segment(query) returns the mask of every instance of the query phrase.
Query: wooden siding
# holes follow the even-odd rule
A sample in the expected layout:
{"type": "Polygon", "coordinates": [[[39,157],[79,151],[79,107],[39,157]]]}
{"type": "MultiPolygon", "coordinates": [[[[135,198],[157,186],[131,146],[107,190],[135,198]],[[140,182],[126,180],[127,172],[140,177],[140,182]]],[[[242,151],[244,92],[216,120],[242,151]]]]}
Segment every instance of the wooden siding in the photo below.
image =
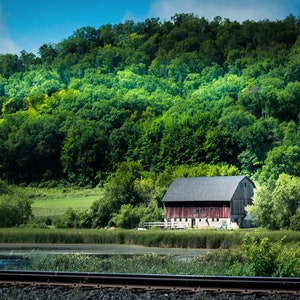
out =
{"type": "Polygon", "coordinates": [[[239,184],[233,196],[231,203],[231,215],[233,219],[239,219],[243,218],[246,214],[245,207],[249,204],[251,204],[251,198],[253,195],[253,189],[254,187],[252,183],[246,178],[244,178],[239,184]]]}
{"type": "Polygon", "coordinates": [[[229,203],[209,203],[200,203],[189,206],[183,205],[185,206],[179,206],[169,205],[165,206],[165,218],[169,219],[170,218],[230,218],[230,208],[229,203]]]}

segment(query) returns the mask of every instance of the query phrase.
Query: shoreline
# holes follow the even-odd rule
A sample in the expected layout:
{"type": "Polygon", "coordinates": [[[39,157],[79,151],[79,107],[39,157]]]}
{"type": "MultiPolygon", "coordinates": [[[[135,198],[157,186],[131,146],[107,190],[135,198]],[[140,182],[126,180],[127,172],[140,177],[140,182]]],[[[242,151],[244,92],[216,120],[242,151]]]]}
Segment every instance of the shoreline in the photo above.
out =
{"type": "Polygon", "coordinates": [[[200,256],[205,255],[208,251],[208,249],[175,248],[148,247],[137,245],[111,244],[40,244],[36,243],[32,244],[28,243],[0,243],[0,255],[18,255],[61,254],[76,254],[99,255],[136,255],[155,254],[160,255],[183,256],[200,256]]]}

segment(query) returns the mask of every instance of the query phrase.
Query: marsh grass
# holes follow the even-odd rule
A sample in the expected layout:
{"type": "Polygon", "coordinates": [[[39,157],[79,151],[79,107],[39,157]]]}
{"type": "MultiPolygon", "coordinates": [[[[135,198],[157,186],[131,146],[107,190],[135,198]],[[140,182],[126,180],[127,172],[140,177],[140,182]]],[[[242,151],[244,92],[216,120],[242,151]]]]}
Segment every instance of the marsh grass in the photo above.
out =
{"type": "Polygon", "coordinates": [[[155,254],[150,254],[131,256],[90,256],[82,254],[60,255],[50,258],[44,258],[31,267],[32,269],[39,270],[67,271],[82,272],[97,272],[120,273],[137,273],[160,274],[211,275],[246,275],[251,275],[247,270],[239,267],[243,261],[241,254],[238,251],[220,250],[219,251],[207,254],[206,256],[200,256],[192,258],[179,259],[175,256],[162,256],[155,254]]]}
{"type": "MultiPolygon", "coordinates": [[[[21,228],[0,228],[0,243],[50,243],[74,244],[78,243],[93,244],[117,244],[140,245],[150,247],[185,248],[227,249],[238,248],[242,245],[242,241],[246,233],[255,234],[256,230],[188,230],[177,231],[163,230],[149,230],[145,231],[116,229],[112,230],[104,229],[59,229],[21,228]]],[[[266,231],[262,231],[261,235],[269,237],[272,242],[278,241],[284,237],[284,243],[300,243],[300,232],[286,231],[278,231],[274,232],[266,231]]]]}

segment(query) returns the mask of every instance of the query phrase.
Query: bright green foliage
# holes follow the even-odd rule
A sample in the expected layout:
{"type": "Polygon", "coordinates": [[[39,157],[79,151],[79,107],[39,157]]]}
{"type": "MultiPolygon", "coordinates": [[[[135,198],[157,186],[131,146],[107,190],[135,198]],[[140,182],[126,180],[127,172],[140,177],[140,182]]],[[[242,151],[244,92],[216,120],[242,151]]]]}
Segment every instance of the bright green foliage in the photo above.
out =
{"type": "Polygon", "coordinates": [[[276,147],[269,151],[260,175],[260,181],[265,183],[272,187],[273,187],[275,182],[278,178],[280,174],[284,173],[300,177],[300,146],[297,145],[293,146],[286,146],[282,146],[276,147]]]}
{"type": "Polygon", "coordinates": [[[0,227],[12,227],[24,224],[28,221],[32,214],[31,205],[31,201],[19,193],[9,189],[7,190],[4,186],[0,194],[0,227]]]}
{"type": "Polygon", "coordinates": [[[276,220],[279,228],[286,228],[290,226],[291,217],[295,216],[297,210],[300,206],[300,177],[295,177],[282,174],[279,178],[276,183],[276,187],[274,190],[272,199],[274,204],[273,210],[276,215],[276,220]]]}
{"type": "Polygon", "coordinates": [[[295,215],[292,216],[290,222],[290,227],[291,229],[296,231],[300,231],[300,207],[298,207],[296,212],[295,215]]]}
{"type": "Polygon", "coordinates": [[[112,221],[117,227],[129,229],[132,228],[137,227],[137,226],[139,222],[139,218],[137,209],[133,209],[133,206],[130,204],[126,204],[122,205],[118,213],[119,214],[113,214],[112,219],[112,221]]]}
{"type": "Polygon", "coordinates": [[[129,204],[134,205],[141,202],[139,195],[134,185],[135,180],[140,177],[141,168],[140,164],[133,162],[125,162],[120,164],[116,172],[109,177],[104,187],[104,194],[102,198],[96,201],[92,204],[91,211],[93,222],[93,227],[100,226],[106,226],[111,218],[113,213],[115,213],[120,209],[123,204],[129,204]]]}
{"type": "Polygon", "coordinates": [[[83,211],[75,210],[71,208],[68,208],[62,216],[58,216],[53,219],[53,225],[57,228],[91,228],[92,224],[92,220],[89,211],[83,211]]]}
{"type": "Polygon", "coordinates": [[[0,180],[0,195],[7,194],[11,191],[10,190],[8,186],[6,185],[4,181],[0,180]]]}
{"type": "Polygon", "coordinates": [[[258,186],[256,189],[254,194],[253,205],[249,206],[246,207],[247,212],[251,215],[254,220],[256,220],[260,227],[261,226],[267,228],[275,228],[273,211],[272,194],[265,186],[258,186]]]}
{"type": "Polygon", "coordinates": [[[77,211],[71,208],[68,208],[62,216],[58,217],[55,218],[53,224],[56,228],[77,228],[79,224],[79,219],[77,211]]]}
{"type": "Polygon", "coordinates": [[[94,181],[98,171],[104,171],[106,160],[105,153],[107,149],[108,143],[106,135],[104,131],[98,127],[96,121],[78,120],[74,121],[74,125],[69,128],[68,132],[63,144],[61,155],[62,164],[64,173],[66,173],[69,180],[81,185],[85,185],[94,181]]]}
{"type": "Polygon", "coordinates": [[[272,243],[269,238],[265,237],[257,236],[248,234],[243,241],[243,256],[247,267],[253,268],[254,276],[290,277],[296,276],[295,277],[299,276],[300,272],[300,268],[299,249],[295,248],[289,248],[283,245],[283,239],[275,243],[272,243]]]}
{"type": "Polygon", "coordinates": [[[283,142],[286,124],[292,121],[299,128],[299,31],[299,18],[290,15],[281,21],[247,21],[240,23],[217,17],[211,21],[189,14],[175,14],[170,21],[161,21],[155,18],[136,23],[132,21],[114,25],[106,24],[97,29],[88,26],[75,30],[73,34],[59,43],[41,45],[38,57],[31,53],[21,52],[20,56],[8,54],[0,55],[0,104],[1,110],[0,131],[1,153],[7,153],[0,157],[0,176],[9,182],[26,183],[63,179],[80,185],[96,185],[99,178],[103,179],[123,161],[141,161],[143,171],[162,171],[170,165],[220,164],[235,165],[244,173],[250,175],[259,172],[266,165],[261,178],[269,178],[272,173],[275,181],[281,172],[297,175],[290,167],[297,165],[297,139],[288,145],[283,142]],[[278,162],[282,155],[277,152],[285,152],[283,168],[278,162]],[[44,136],[48,136],[44,145],[39,139],[44,136]]]}
{"type": "Polygon", "coordinates": [[[247,210],[257,221],[259,225],[271,229],[278,229],[289,228],[291,225],[291,218],[295,218],[297,210],[300,206],[300,177],[292,176],[285,174],[281,174],[276,182],[275,186],[271,188],[267,188],[266,186],[258,187],[254,196],[254,202],[252,206],[248,206],[247,210]]]}
{"type": "Polygon", "coordinates": [[[144,204],[140,204],[134,207],[129,204],[124,204],[121,208],[117,214],[113,214],[111,221],[114,224],[118,227],[123,228],[131,228],[142,227],[144,222],[159,222],[163,221],[163,209],[158,207],[155,203],[150,203],[150,205],[146,206],[144,204]]]}

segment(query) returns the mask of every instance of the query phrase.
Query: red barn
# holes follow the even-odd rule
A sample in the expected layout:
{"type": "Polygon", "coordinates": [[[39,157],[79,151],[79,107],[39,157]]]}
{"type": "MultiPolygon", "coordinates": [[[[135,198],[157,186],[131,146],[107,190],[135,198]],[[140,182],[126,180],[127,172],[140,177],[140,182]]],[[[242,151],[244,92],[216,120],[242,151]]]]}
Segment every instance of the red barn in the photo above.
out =
{"type": "Polygon", "coordinates": [[[246,176],[216,176],[214,177],[196,177],[180,178],[172,182],[163,198],[164,208],[164,220],[166,227],[175,228],[201,228],[205,227],[222,228],[231,228],[246,227],[246,223],[244,219],[246,216],[245,206],[252,203],[253,190],[255,187],[254,183],[246,176]]]}

